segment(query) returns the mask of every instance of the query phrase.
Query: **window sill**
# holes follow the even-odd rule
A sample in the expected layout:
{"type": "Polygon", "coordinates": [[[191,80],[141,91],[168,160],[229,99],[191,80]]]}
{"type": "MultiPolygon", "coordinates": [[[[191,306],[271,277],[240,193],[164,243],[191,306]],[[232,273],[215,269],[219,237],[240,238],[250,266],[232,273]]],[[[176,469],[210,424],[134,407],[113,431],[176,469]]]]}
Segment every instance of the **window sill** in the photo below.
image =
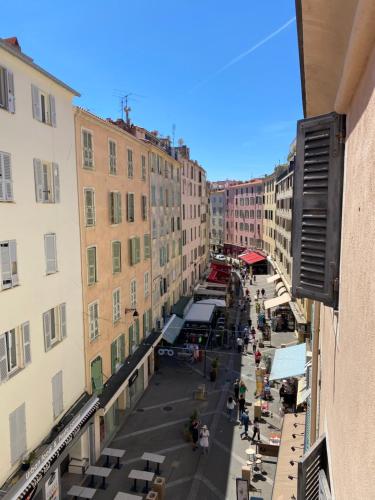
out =
{"type": "Polygon", "coordinates": [[[15,200],[0,200],[0,203],[11,203],[15,204],[15,200]]]}
{"type": "Polygon", "coordinates": [[[88,283],[87,285],[88,287],[92,287],[96,285],[98,282],[99,281],[96,281],[92,283],[88,283]]]}
{"type": "Polygon", "coordinates": [[[49,276],[56,274],[60,271],[57,270],[49,273],[46,273],[46,277],[49,276]]]}

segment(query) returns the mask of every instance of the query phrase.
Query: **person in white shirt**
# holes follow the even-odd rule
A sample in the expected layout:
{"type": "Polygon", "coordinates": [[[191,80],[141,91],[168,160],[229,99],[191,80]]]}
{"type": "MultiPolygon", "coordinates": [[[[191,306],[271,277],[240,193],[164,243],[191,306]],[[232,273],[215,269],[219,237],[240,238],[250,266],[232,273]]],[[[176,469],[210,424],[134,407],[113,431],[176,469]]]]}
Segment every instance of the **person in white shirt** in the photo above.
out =
{"type": "Polygon", "coordinates": [[[237,345],[238,353],[242,353],[243,344],[243,340],[242,337],[239,336],[237,339],[237,345]]]}
{"type": "Polygon", "coordinates": [[[200,446],[202,447],[203,453],[203,454],[207,453],[208,455],[209,447],[209,439],[210,433],[207,427],[207,425],[203,425],[203,426],[200,433],[200,446]]]}

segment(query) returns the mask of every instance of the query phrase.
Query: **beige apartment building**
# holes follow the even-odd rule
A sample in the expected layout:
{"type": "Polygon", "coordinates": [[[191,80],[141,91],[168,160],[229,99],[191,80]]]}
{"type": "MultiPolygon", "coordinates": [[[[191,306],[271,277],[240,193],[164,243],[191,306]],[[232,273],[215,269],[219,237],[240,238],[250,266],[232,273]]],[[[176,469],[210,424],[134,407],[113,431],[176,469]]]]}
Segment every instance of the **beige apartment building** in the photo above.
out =
{"type": "Polygon", "coordinates": [[[265,177],[264,182],[264,207],[263,230],[263,249],[271,258],[275,259],[275,252],[276,244],[275,246],[276,233],[275,229],[276,207],[276,171],[270,175],[265,177]]]}
{"type": "Polygon", "coordinates": [[[374,369],[375,361],[373,320],[375,316],[374,285],[375,261],[375,199],[374,195],[375,149],[374,135],[375,125],[375,3],[371,0],[333,0],[329,2],[318,0],[297,1],[297,12],[302,88],[305,119],[298,124],[294,195],[294,244],[293,292],[296,296],[315,299],[311,390],[305,435],[305,453],[298,466],[298,500],[321,498],[342,500],[357,499],[369,500],[374,498],[375,449],[372,438],[375,434],[373,411],[375,404],[374,369]]]}
{"type": "Polygon", "coordinates": [[[150,334],[152,327],[151,297],[152,291],[149,190],[150,182],[148,148],[125,129],[123,121],[116,123],[102,119],[77,107],[75,113],[77,163],[81,241],[84,339],[86,362],[86,385],[89,392],[98,394],[101,406],[96,423],[100,440],[96,444],[97,452],[109,441],[120,424],[124,414],[132,408],[144,390],[153,371],[152,346],[143,344],[146,337],[151,345],[155,340],[150,334]]]}
{"type": "Polygon", "coordinates": [[[206,182],[206,172],[197,162],[190,159],[190,154],[189,149],[185,146],[175,147],[176,156],[182,164],[181,185],[182,237],[182,295],[191,295],[194,289],[205,270],[207,266],[209,249],[209,239],[208,194],[206,182]]]}
{"type": "Polygon", "coordinates": [[[220,253],[223,251],[224,243],[224,233],[225,211],[225,190],[217,190],[210,192],[209,197],[210,228],[209,232],[210,236],[210,250],[213,252],[220,253]]]}

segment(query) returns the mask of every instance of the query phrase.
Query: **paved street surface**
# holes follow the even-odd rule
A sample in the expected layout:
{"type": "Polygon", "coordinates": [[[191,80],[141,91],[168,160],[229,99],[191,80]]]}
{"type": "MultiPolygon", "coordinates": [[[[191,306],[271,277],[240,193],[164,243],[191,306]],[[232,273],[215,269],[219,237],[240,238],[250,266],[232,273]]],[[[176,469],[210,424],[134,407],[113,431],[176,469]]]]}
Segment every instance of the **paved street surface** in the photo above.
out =
{"type": "MultiPolygon", "coordinates": [[[[114,439],[109,446],[127,450],[122,460],[123,467],[119,470],[113,470],[108,481],[109,485],[106,491],[98,490],[95,499],[113,499],[118,491],[129,492],[133,482],[127,478],[130,470],[134,468],[142,470],[145,464],[140,458],[145,451],[166,455],[161,474],[166,480],[166,499],[207,500],[219,499],[236,500],[235,477],[241,477],[241,467],[246,461],[245,449],[252,443],[246,439],[240,440],[239,422],[230,423],[225,414],[227,397],[232,393],[232,385],[236,377],[242,377],[248,389],[246,394],[251,422],[254,418],[251,405],[254,401],[255,381],[255,366],[252,354],[240,355],[234,350],[219,350],[208,354],[210,358],[219,357],[218,379],[213,383],[203,377],[203,361],[192,366],[177,364],[175,360],[161,358],[159,371],[153,377],[147,390],[114,439]],[[192,452],[191,443],[185,441],[183,430],[194,410],[198,411],[202,424],[206,424],[210,431],[210,447],[208,455],[203,455],[201,449],[192,452]],[[201,383],[205,383],[209,393],[207,401],[193,400],[193,392],[201,383]]],[[[252,481],[252,494],[270,500],[275,472],[275,459],[265,457],[264,474],[252,481]]],[[[278,390],[273,389],[274,401],[270,404],[272,416],[261,419],[261,440],[267,443],[271,433],[280,431],[282,421],[278,414],[279,404],[278,390]]],[[[265,288],[267,297],[273,297],[274,284],[266,284],[266,276],[257,277],[256,285],[250,286],[252,299],[258,288],[265,288]]],[[[278,346],[282,343],[291,344],[296,342],[293,333],[279,333],[273,335],[272,346],[278,346]]],[[[249,309],[241,313],[238,306],[230,310],[231,322],[247,323],[249,309]]],[[[250,312],[253,323],[256,327],[256,316],[252,306],[250,312]]],[[[274,347],[260,350],[266,354],[273,355],[274,347]]],[[[211,362],[207,359],[207,374],[211,362]]],[[[252,436],[252,426],[248,430],[252,436]]]]}

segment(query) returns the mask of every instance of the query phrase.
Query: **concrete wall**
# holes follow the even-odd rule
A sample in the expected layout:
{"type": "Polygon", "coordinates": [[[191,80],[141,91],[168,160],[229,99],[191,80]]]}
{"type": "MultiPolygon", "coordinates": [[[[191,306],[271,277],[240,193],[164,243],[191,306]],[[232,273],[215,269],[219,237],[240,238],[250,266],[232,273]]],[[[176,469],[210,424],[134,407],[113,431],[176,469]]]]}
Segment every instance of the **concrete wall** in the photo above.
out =
{"type": "Polygon", "coordinates": [[[26,437],[28,453],[38,446],[58,420],[53,418],[51,378],[59,371],[63,371],[63,406],[65,412],[84,391],[84,362],[80,250],[74,124],[73,112],[71,104],[72,94],[39,72],[15,57],[0,49],[0,64],[13,71],[16,100],[16,110],[15,115],[0,109],[0,151],[11,153],[14,199],[12,203],[0,202],[0,241],[16,239],[19,287],[0,291],[0,334],[29,321],[31,338],[31,363],[0,385],[0,439],[1,443],[0,462],[0,483],[6,479],[15,468],[10,462],[9,414],[24,402],[26,406],[26,437]],[[60,203],[36,203],[33,162],[34,158],[58,163],[60,174],[60,203]],[[45,353],[42,313],[64,302],[66,303],[67,323],[67,337],[45,353]],[[57,126],[53,127],[35,120],[32,114],[31,87],[32,83],[55,97],[57,126]],[[56,233],[58,272],[46,276],[44,237],[46,233],[56,233]]]}
{"type": "Polygon", "coordinates": [[[374,180],[375,162],[375,47],[369,59],[368,64],[347,113],[347,136],[346,143],[341,255],[339,312],[336,316],[330,308],[322,307],[320,332],[321,364],[321,379],[319,433],[327,432],[328,438],[331,472],[336,500],[344,500],[352,498],[365,499],[373,498],[375,459],[373,440],[375,433],[375,420],[372,415],[375,404],[375,385],[373,376],[375,361],[374,326],[375,308],[375,246],[375,184],[374,180]]]}

